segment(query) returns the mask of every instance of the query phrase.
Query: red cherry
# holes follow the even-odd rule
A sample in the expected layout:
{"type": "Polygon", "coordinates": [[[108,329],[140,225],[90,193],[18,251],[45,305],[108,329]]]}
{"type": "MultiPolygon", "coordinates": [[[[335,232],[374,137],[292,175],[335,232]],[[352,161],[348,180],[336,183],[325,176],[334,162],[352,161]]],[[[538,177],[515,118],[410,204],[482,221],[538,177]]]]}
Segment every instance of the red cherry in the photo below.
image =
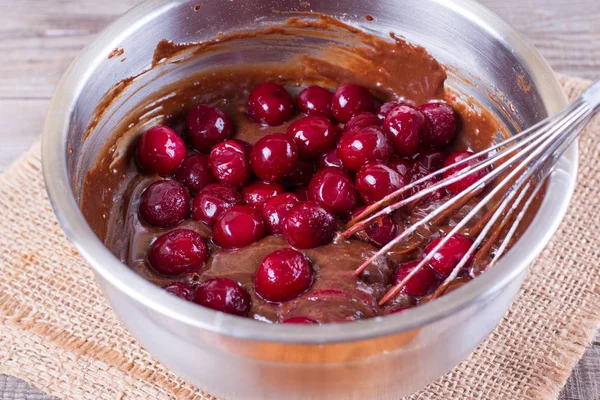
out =
{"type": "Polygon", "coordinates": [[[292,123],[288,128],[286,133],[288,137],[294,140],[298,148],[298,151],[301,157],[310,159],[315,158],[328,151],[334,148],[337,140],[337,132],[336,128],[330,120],[324,117],[312,116],[308,116],[292,123]]]}
{"type": "Polygon", "coordinates": [[[172,282],[162,286],[162,290],[163,289],[172,294],[185,300],[190,301],[193,299],[195,291],[194,288],[191,284],[182,282],[172,282]]]}
{"type": "Polygon", "coordinates": [[[302,249],[308,249],[318,247],[327,244],[332,241],[337,230],[337,225],[333,216],[321,206],[314,202],[310,201],[306,201],[294,206],[290,211],[284,222],[284,234],[289,244],[294,247],[302,249]]]}
{"type": "Polygon", "coordinates": [[[342,84],[334,92],[332,100],[332,109],[334,117],[340,122],[345,123],[349,121],[353,116],[363,112],[375,112],[375,98],[366,87],[354,84],[342,84]]]}
{"type": "Polygon", "coordinates": [[[387,164],[390,168],[394,170],[404,177],[407,181],[411,179],[410,178],[412,172],[413,164],[410,160],[403,158],[398,157],[394,155],[390,159],[387,164]]]}
{"type": "Polygon", "coordinates": [[[283,179],[283,185],[288,188],[292,187],[296,187],[306,185],[307,186],[315,172],[315,164],[311,161],[306,161],[299,159],[296,163],[296,165],[293,171],[283,179]]]}
{"type": "Polygon", "coordinates": [[[158,126],[150,129],[140,136],[137,146],[137,159],[142,168],[146,171],[164,176],[172,174],[184,160],[186,156],[186,149],[185,144],[175,131],[165,126],[158,126]]]}
{"type": "Polygon", "coordinates": [[[268,182],[256,182],[244,187],[241,192],[244,200],[246,204],[260,210],[267,200],[285,192],[285,189],[282,185],[268,182]]]}
{"type": "Polygon", "coordinates": [[[188,134],[193,147],[199,151],[209,153],[216,144],[224,141],[232,137],[233,132],[231,123],[227,116],[221,111],[214,107],[206,105],[199,105],[191,109],[187,116],[186,125],[188,134]]]}
{"type": "Polygon", "coordinates": [[[309,198],[322,206],[331,213],[338,215],[347,215],[360,202],[359,195],[350,176],[341,169],[333,167],[330,167],[319,171],[314,175],[309,185],[309,198]]]}
{"type": "Polygon", "coordinates": [[[331,110],[331,106],[333,94],[329,91],[319,86],[309,86],[300,92],[296,102],[298,110],[304,114],[318,116],[331,119],[333,115],[331,110]]]}
{"type": "MultiPolygon", "coordinates": [[[[450,194],[458,194],[467,189],[488,174],[488,171],[485,167],[484,169],[474,172],[467,173],[464,177],[457,181],[446,186],[446,191],[450,194]]],[[[444,167],[448,167],[473,155],[473,153],[468,151],[464,151],[462,152],[456,152],[449,155],[446,160],[444,167]]],[[[454,167],[444,172],[443,175],[444,179],[450,178],[452,176],[456,175],[461,171],[469,166],[473,166],[479,163],[478,159],[474,159],[459,166],[454,167]]]]}
{"type": "MultiPolygon", "coordinates": [[[[401,292],[416,297],[420,297],[430,293],[438,283],[437,277],[436,276],[429,266],[425,265],[409,280],[403,288],[401,292]]],[[[394,285],[398,284],[418,265],[420,261],[415,261],[401,264],[396,271],[394,279],[394,285]]]]}
{"type": "Polygon", "coordinates": [[[407,184],[407,179],[394,170],[384,164],[376,163],[372,163],[364,166],[358,171],[356,178],[356,186],[366,204],[371,204],[398,190],[407,184]]]}
{"type": "Polygon", "coordinates": [[[257,122],[271,126],[281,125],[292,117],[294,113],[294,102],[292,96],[280,85],[273,83],[264,83],[259,85],[250,93],[248,103],[248,114],[257,122]]]}
{"type": "Polygon", "coordinates": [[[420,141],[420,132],[424,122],[424,118],[422,114],[414,108],[406,105],[400,105],[389,112],[384,121],[383,128],[392,140],[395,153],[401,156],[412,156],[417,152],[420,141]]]}
{"type": "MultiPolygon", "coordinates": [[[[433,257],[429,262],[429,266],[442,278],[447,278],[458,264],[462,258],[468,251],[473,243],[472,239],[460,234],[458,234],[451,237],[433,257]]],[[[430,242],[424,249],[424,255],[428,255],[440,242],[444,238],[439,238],[430,242]]],[[[464,266],[468,267],[472,259],[464,266]]]]}
{"type": "Polygon", "coordinates": [[[318,322],[309,318],[305,317],[293,317],[287,319],[282,322],[285,324],[318,324],[318,322]]]}
{"type": "Polygon", "coordinates": [[[262,180],[273,182],[280,182],[284,177],[293,172],[296,163],[298,159],[298,150],[294,141],[283,134],[270,134],[260,139],[253,147],[250,154],[252,168],[255,174],[262,180]]]}
{"type": "Polygon", "coordinates": [[[236,205],[229,210],[222,213],[213,227],[213,242],[224,249],[235,249],[245,247],[257,241],[265,236],[265,227],[260,213],[251,207],[236,205]]]}
{"type": "Polygon", "coordinates": [[[212,173],[208,156],[201,154],[194,154],[184,160],[175,173],[175,179],[184,184],[191,192],[196,193],[206,186],[213,183],[218,182],[212,173]]]}
{"type": "Polygon", "coordinates": [[[401,104],[397,102],[386,102],[379,106],[376,112],[376,114],[381,123],[384,121],[390,111],[395,108],[401,104]]]}
{"type": "MultiPolygon", "coordinates": [[[[428,151],[423,151],[415,157],[411,170],[411,182],[415,182],[420,179],[442,168],[447,156],[444,152],[430,150],[428,151]]],[[[444,188],[440,188],[422,199],[421,201],[428,202],[439,201],[445,196],[446,192],[444,188]]],[[[437,177],[430,179],[426,182],[421,183],[412,189],[411,194],[417,193],[438,183],[441,177],[437,177]]]]}
{"type": "Polygon", "coordinates": [[[208,253],[206,245],[203,239],[197,232],[187,229],[179,229],[167,233],[161,236],[153,242],[148,251],[148,261],[151,267],[161,274],[171,276],[187,273],[197,272],[206,260],[208,253]]]}
{"type": "MultiPolygon", "coordinates": [[[[398,226],[389,215],[384,215],[368,227],[364,231],[373,242],[380,246],[384,246],[394,239],[398,234],[398,226]]],[[[360,213],[364,211],[366,207],[361,207],[356,209],[352,213],[352,218],[357,217],[360,213]]]]}
{"type": "Polygon", "coordinates": [[[317,169],[323,169],[329,167],[344,168],[342,163],[337,154],[337,149],[334,149],[322,155],[317,161],[317,169]]]}
{"type": "Polygon", "coordinates": [[[194,296],[193,301],[199,305],[229,314],[241,316],[246,316],[250,309],[250,297],[247,291],[236,282],[230,279],[224,278],[213,278],[199,285],[194,296]]]}
{"type": "Polygon", "coordinates": [[[386,134],[380,128],[374,127],[369,127],[358,130],[354,130],[344,134],[338,143],[337,148],[337,154],[346,169],[350,171],[356,171],[365,164],[372,161],[377,162],[387,162],[392,154],[392,145],[386,134]]]}
{"type": "Polygon", "coordinates": [[[267,231],[270,234],[283,234],[283,223],[289,212],[294,206],[300,203],[300,201],[297,196],[291,193],[283,193],[271,198],[264,203],[261,212],[266,225],[267,231]]]}
{"type": "Polygon", "coordinates": [[[313,280],[313,271],[310,263],[304,255],[293,249],[285,248],[273,252],[265,257],[256,272],[254,279],[254,287],[257,294],[268,302],[279,303],[291,300],[298,297],[309,288],[313,280]]]}
{"type": "Polygon", "coordinates": [[[231,209],[235,205],[242,204],[242,198],[235,188],[224,184],[211,184],[202,189],[193,200],[192,205],[192,218],[205,223],[211,227],[223,211],[231,209]]]}
{"type": "Polygon", "coordinates": [[[159,228],[167,228],[175,226],[189,216],[189,196],[188,192],[182,184],[176,181],[170,180],[160,180],[151,184],[142,194],[139,209],[139,214],[142,220],[152,226],[159,228]]]}
{"type": "Polygon", "coordinates": [[[374,114],[369,112],[364,112],[354,116],[344,125],[343,132],[348,132],[355,129],[360,129],[372,126],[381,126],[381,122],[378,117],[374,114]]]}
{"type": "Polygon", "coordinates": [[[241,143],[235,140],[229,140],[218,144],[211,150],[209,161],[214,175],[220,182],[234,186],[242,186],[248,181],[251,175],[251,169],[246,147],[241,143]]]}
{"type": "Polygon", "coordinates": [[[307,201],[309,198],[309,194],[308,187],[306,184],[305,186],[301,186],[295,189],[293,193],[297,196],[300,201],[307,201]]]}
{"type": "Polygon", "coordinates": [[[446,145],[452,141],[456,136],[457,132],[457,121],[456,114],[451,106],[444,102],[437,102],[426,103],[417,108],[423,114],[425,123],[421,133],[421,140],[423,145],[431,147],[441,147],[446,145]]]}

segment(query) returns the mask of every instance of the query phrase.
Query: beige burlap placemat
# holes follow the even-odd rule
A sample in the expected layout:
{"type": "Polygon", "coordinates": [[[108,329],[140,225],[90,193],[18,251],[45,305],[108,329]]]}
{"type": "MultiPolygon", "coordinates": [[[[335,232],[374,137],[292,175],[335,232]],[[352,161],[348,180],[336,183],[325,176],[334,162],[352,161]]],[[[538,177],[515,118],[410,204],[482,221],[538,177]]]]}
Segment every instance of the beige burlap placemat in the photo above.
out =
{"type": "MultiPolygon", "coordinates": [[[[121,325],[107,304],[95,283],[90,269],[64,236],[49,205],[41,174],[39,145],[36,145],[0,177],[0,372],[21,378],[50,394],[66,399],[211,399],[170,372],[141,347],[121,325]]],[[[533,265],[519,296],[496,330],[463,363],[412,398],[417,399],[555,399],[600,325],[600,184],[600,122],[597,118],[580,140],[580,168],[576,192],[567,215],[554,238],[533,265]]],[[[577,96],[590,82],[563,77],[562,81],[569,98],[577,96]]]]}

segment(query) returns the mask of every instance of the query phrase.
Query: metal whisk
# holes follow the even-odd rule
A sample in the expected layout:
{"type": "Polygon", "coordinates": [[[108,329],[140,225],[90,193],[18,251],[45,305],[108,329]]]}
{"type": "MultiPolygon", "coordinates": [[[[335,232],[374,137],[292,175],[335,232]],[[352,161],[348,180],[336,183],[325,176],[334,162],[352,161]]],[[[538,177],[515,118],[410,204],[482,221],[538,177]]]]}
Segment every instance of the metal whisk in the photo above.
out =
{"type": "Polygon", "coordinates": [[[446,216],[460,208],[471,198],[492,182],[497,182],[485,195],[418,264],[403,280],[390,289],[380,301],[381,306],[396,296],[413,276],[428,263],[450,238],[458,233],[485,207],[489,207],[479,224],[481,230],[472,235],[473,243],[457,265],[432,295],[433,299],[444,293],[448,287],[472,258],[482,252],[488,252],[495,242],[499,245],[488,267],[492,267],[505,252],[520,223],[535,197],[544,186],[544,180],[552,173],[553,166],[600,108],[600,81],[598,81],[571,104],[561,111],[514,136],[445,168],[436,171],[398,190],[366,208],[362,213],[349,222],[343,235],[347,238],[368,227],[379,218],[400,208],[416,202],[434,192],[479,171],[490,171],[485,175],[459,194],[450,198],[429,214],[402,232],[356,269],[355,274],[359,275],[377,258],[384,255],[396,245],[407,238],[420,227],[431,221],[446,216]],[[462,170],[444,179],[438,180],[444,172],[468,164],[462,170]],[[402,197],[414,190],[419,191],[406,198],[402,197]],[[428,184],[427,188],[421,190],[415,189],[428,184]]]}

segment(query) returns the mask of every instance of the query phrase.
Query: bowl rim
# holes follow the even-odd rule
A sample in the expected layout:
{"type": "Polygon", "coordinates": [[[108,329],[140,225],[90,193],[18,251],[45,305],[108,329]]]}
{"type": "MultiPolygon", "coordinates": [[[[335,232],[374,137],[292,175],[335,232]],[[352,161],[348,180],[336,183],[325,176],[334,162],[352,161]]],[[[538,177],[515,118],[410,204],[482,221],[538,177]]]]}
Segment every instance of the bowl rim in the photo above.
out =
{"type": "MultiPolygon", "coordinates": [[[[195,305],[175,297],[141,277],[115,257],[98,238],[89,226],[79,208],[72,192],[67,167],[67,141],[71,116],[77,99],[94,68],[107,53],[116,48],[138,24],[169,8],[182,4],[185,0],[149,0],[133,8],[109,26],[90,44],[84,49],[71,65],[61,80],[49,107],[42,139],[42,168],[48,196],[57,218],[65,234],[96,273],[120,291],[154,311],[189,326],[237,338],[269,342],[315,344],[333,343],[364,340],[414,329],[449,316],[499,291],[523,272],[548,242],[565,214],[574,189],[577,171],[577,143],[573,144],[559,161],[557,167],[563,174],[551,178],[545,198],[533,222],[518,242],[502,258],[496,266],[470,283],[432,302],[399,314],[351,322],[352,328],[348,329],[350,323],[336,323],[312,326],[272,324],[265,330],[265,323],[251,319],[228,315],[195,305]]],[[[514,50],[530,73],[548,111],[552,114],[567,104],[565,95],[554,73],[538,51],[497,15],[473,0],[431,0],[441,6],[454,9],[481,26],[514,50]]]]}

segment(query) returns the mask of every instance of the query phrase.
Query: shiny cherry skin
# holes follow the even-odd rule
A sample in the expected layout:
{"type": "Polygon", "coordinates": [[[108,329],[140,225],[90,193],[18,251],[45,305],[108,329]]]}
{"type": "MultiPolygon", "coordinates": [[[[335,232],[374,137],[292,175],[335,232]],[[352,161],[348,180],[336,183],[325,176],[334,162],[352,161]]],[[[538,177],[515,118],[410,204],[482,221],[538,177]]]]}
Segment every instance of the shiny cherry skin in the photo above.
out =
{"type": "MultiPolygon", "coordinates": [[[[411,170],[411,182],[415,182],[420,179],[442,168],[443,167],[447,157],[446,153],[440,151],[430,150],[425,150],[417,155],[414,159],[411,170]]],[[[441,200],[446,194],[445,188],[440,188],[421,200],[423,202],[431,202],[441,200]]],[[[410,193],[414,194],[438,183],[441,177],[442,176],[436,177],[425,182],[418,184],[410,193]]]]}
{"type": "MultiPolygon", "coordinates": [[[[380,246],[386,245],[398,235],[398,226],[389,215],[384,215],[365,229],[365,232],[371,241],[380,246]]],[[[352,211],[351,217],[354,218],[364,211],[366,207],[360,207],[352,211]]]]}
{"type": "Polygon", "coordinates": [[[186,186],[192,193],[196,193],[209,184],[216,183],[217,181],[212,172],[209,162],[209,157],[203,154],[193,154],[184,160],[175,173],[174,178],[186,186]]]}
{"type": "Polygon", "coordinates": [[[251,300],[250,296],[247,291],[236,282],[230,279],[224,278],[214,278],[206,281],[199,285],[195,293],[193,301],[199,305],[229,314],[240,316],[246,316],[250,310],[251,300]]]}
{"type": "Polygon", "coordinates": [[[153,269],[161,274],[169,276],[174,276],[188,273],[197,272],[203,265],[207,258],[208,250],[203,238],[195,231],[187,229],[177,229],[162,235],[153,242],[148,251],[148,262],[153,269]]]}
{"type": "Polygon", "coordinates": [[[325,245],[332,241],[337,230],[337,225],[334,216],[317,203],[310,201],[305,201],[293,207],[288,214],[284,222],[284,235],[291,246],[301,249],[309,249],[325,245]]]}
{"type": "Polygon", "coordinates": [[[279,303],[295,299],[307,290],[308,290],[313,280],[313,270],[311,265],[307,258],[301,253],[291,248],[287,248],[274,251],[264,258],[256,272],[254,279],[254,287],[257,294],[266,301],[274,303],[279,303]]]}
{"type": "Polygon", "coordinates": [[[424,115],[424,125],[421,134],[421,141],[424,146],[433,147],[441,147],[450,143],[457,136],[457,119],[456,114],[452,107],[445,102],[438,101],[421,105],[417,108],[424,115]]]}
{"type": "Polygon", "coordinates": [[[188,301],[192,301],[195,293],[195,288],[191,284],[183,282],[171,282],[160,287],[168,292],[176,296],[188,301]]]}
{"type": "Polygon", "coordinates": [[[348,132],[355,129],[360,129],[372,126],[381,126],[381,122],[378,117],[374,114],[369,112],[364,112],[354,116],[344,125],[343,132],[348,132]]]}
{"type": "Polygon", "coordinates": [[[380,105],[377,109],[376,114],[381,123],[384,121],[390,111],[400,105],[401,105],[401,103],[391,101],[393,102],[387,102],[380,105]]]}
{"type": "Polygon", "coordinates": [[[265,182],[255,182],[242,188],[241,193],[246,204],[258,210],[260,210],[265,203],[270,199],[285,192],[285,188],[280,184],[265,182]]]}
{"type": "Polygon", "coordinates": [[[384,164],[380,163],[372,163],[364,166],[359,170],[356,176],[356,186],[363,199],[366,204],[371,204],[400,189],[408,183],[407,179],[391,168],[384,164]]]}
{"type": "Polygon", "coordinates": [[[292,193],[283,193],[271,198],[265,202],[261,210],[268,234],[283,234],[283,224],[291,209],[296,205],[300,203],[300,201],[296,195],[292,193]]]}
{"type": "Polygon", "coordinates": [[[304,185],[306,186],[301,186],[296,188],[293,192],[298,198],[301,201],[307,201],[309,198],[309,194],[308,185],[304,185]]]}
{"type": "MultiPolygon", "coordinates": [[[[467,253],[473,242],[471,239],[466,236],[457,233],[456,235],[452,236],[433,257],[428,264],[441,278],[447,278],[459,263],[463,256],[467,253]]],[[[424,255],[428,255],[440,243],[443,238],[439,238],[430,242],[424,249],[424,255]]],[[[472,259],[464,266],[468,267],[472,259]]]]}
{"type": "MultiPolygon", "coordinates": [[[[424,265],[410,280],[408,280],[402,290],[402,292],[414,297],[420,297],[428,294],[437,286],[438,282],[437,276],[428,265],[424,265]]],[[[401,264],[396,271],[394,277],[394,284],[397,285],[418,265],[420,261],[401,264]]]]}
{"type": "Polygon", "coordinates": [[[142,194],[139,209],[139,215],[143,221],[152,226],[159,228],[169,228],[175,226],[188,217],[190,212],[189,201],[189,194],[186,188],[179,182],[172,180],[160,180],[151,184],[142,194]]]}
{"type": "Polygon", "coordinates": [[[383,129],[392,140],[395,154],[402,156],[411,156],[417,153],[420,142],[420,135],[424,122],[424,117],[419,111],[412,107],[405,105],[400,105],[389,112],[383,123],[383,129]]]}
{"type": "Polygon", "coordinates": [[[357,171],[364,165],[369,162],[387,162],[392,154],[392,145],[387,135],[379,127],[368,127],[348,132],[342,136],[337,145],[337,154],[343,165],[348,171],[357,171]]]}
{"type": "Polygon", "coordinates": [[[327,210],[335,215],[343,216],[346,215],[359,204],[360,200],[359,194],[351,177],[340,168],[332,167],[328,167],[317,172],[313,177],[309,185],[309,198],[322,206],[327,210]]]}
{"type": "Polygon", "coordinates": [[[298,158],[294,170],[288,175],[283,179],[282,184],[288,188],[292,188],[300,186],[307,185],[310,181],[315,172],[315,163],[312,161],[306,161],[298,158]]]}
{"type": "Polygon", "coordinates": [[[307,325],[318,324],[318,322],[312,319],[305,317],[293,317],[287,319],[282,322],[285,324],[302,324],[307,325]]]}
{"type": "Polygon", "coordinates": [[[333,93],[319,86],[309,86],[300,92],[296,101],[297,109],[301,112],[307,115],[317,116],[330,119],[334,116],[331,109],[333,93]]]}
{"type": "MultiPolygon", "coordinates": [[[[450,194],[458,194],[465,190],[487,175],[489,171],[485,167],[484,169],[474,172],[469,173],[459,180],[446,186],[446,191],[450,194]]],[[[444,167],[450,166],[467,158],[473,155],[473,153],[468,151],[454,152],[448,156],[445,162],[444,167]]],[[[443,175],[444,179],[449,178],[457,174],[461,171],[469,166],[474,166],[479,162],[476,158],[459,166],[454,167],[444,172],[443,175]]]]}
{"type": "Polygon", "coordinates": [[[247,150],[245,145],[235,140],[229,140],[215,145],[210,154],[209,160],[213,174],[221,183],[239,187],[247,183],[250,178],[252,172],[247,150]]]}
{"type": "Polygon", "coordinates": [[[140,165],[145,171],[165,176],[172,174],[176,170],[186,157],[186,149],[185,144],[179,135],[169,127],[163,126],[158,126],[150,129],[142,134],[137,144],[136,152],[138,161],[140,165]]]}
{"type": "Polygon", "coordinates": [[[313,159],[334,148],[336,144],[337,136],[337,130],[333,123],[327,118],[316,116],[308,116],[292,123],[288,128],[286,132],[287,136],[291,138],[296,143],[300,157],[307,159],[313,159]]]}
{"type": "Polygon", "coordinates": [[[294,114],[294,102],[292,97],[288,91],[283,87],[277,84],[268,82],[259,85],[253,89],[249,96],[248,105],[248,113],[253,120],[262,124],[272,126],[277,126],[282,124],[289,120],[294,114]]]}
{"type": "Polygon", "coordinates": [[[317,169],[323,169],[329,167],[345,168],[337,154],[337,149],[334,149],[320,156],[317,162],[317,169]]]}
{"type": "Polygon", "coordinates": [[[354,84],[341,84],[334,92],[332,100],[332,108],[333,114],[337,121],[342,123],[346,123],[354,116],[363,112],[375,112],[375,98],[367,88],[363,86],[354,84]]]}
{"type": "Polygon", "coordinates": [[[204,153],[209,153],[216,144],[222,142],[231,138],[233,134],[232,124],[226,115],[220,110],[214,107],[206,105],[198,105],[189,112],[186,119],[186,127],[191,144],[197,150],[204,153]]]}
{"type": "Polygon", "coordinates": [[[211,184],[202,189],[193,200],[191,214],[193,219],[201,221],[210,226],[212,226],[223,212],[233,208],[234,205],[242,204],[242,198],[236,189],[232,186],[221,184],[211,184]]]}
{"type": "Polygon", "coordinates": [[[252,207],[237,205],[222,213],[213,227],[213,242],[224,249],[236,249],[245,247],[259,240],[265,236],[266,231],[264,222],[260,213],[252,207]]]}
{"type": "Polygon", "coordinates": [[[293,172],[298,158],[298,148],[293,140],[283,134],[270,134],[260,139],[252,148],[250,155],[252,169],[258,178],[265,181],[274,182],[280,182],[284,177],[293,172]]]}
{"type": "Polygon", "coordinates": [[[404,177],[406,180],[410,181],[413,166],[413,162],[411,160],[393,155],[388,162],[387,165],[394,170],[404,177]]]}

